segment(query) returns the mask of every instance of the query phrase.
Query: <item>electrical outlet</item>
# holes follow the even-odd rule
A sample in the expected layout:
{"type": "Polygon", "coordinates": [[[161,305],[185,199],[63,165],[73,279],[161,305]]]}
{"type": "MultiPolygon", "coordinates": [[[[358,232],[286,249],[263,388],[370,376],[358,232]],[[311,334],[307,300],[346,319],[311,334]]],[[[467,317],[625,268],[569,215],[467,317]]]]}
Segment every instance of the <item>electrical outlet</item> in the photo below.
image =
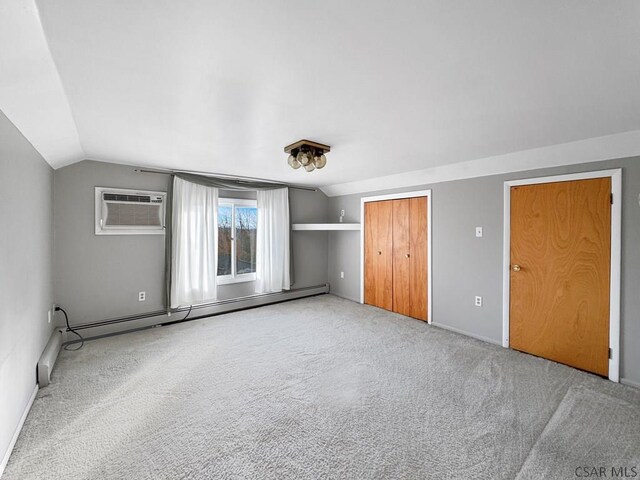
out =
{"type": "Polygon", "coordinates": [[[344,272],[340,272],[340,278],[344,279],[344,272]]]}
{"type": "Polygon", "coordinates": [[[146,299],[146,292],[143,291],[138,293],[138,301],[141,302],[145,301],[146,299]]]}
{"type": "Polygon", "coordinates": [[[475,296],[475,306],[480,307],[482,306],[482,297],[480,296],[475,296]]]}
{"type": "Polygon", "coordinates": [[[345,215],[345,210],[343,209],[342,208],[340,216],[344,217],[345,215]]]}
{"type": "Polygon", "coordinates": [[[483,227],[479,226],[475,228],[475,236],[481,238],[479,237],[483,237],[483,227]]]}

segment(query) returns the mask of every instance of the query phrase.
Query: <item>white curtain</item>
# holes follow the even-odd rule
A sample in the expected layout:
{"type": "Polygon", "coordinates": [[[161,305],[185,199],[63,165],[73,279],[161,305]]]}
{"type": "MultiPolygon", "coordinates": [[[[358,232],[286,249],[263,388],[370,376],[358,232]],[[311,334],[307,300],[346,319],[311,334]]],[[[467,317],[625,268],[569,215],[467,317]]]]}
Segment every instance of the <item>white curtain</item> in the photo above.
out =
{"type": "Polygon", "coordinates": [[[290,230],[288,188],[268,190],[258,190],[257,195],[258,218],[256,252],[256,293],[278,292],[290,289],[290,230]]]}
{"type": "Polygon", "coordinates": [[[217,270],[217,223],[218,189],[189,182],[176,177],[173,186],[173,207],[171,273],[170,304],[171,308],[202,303],[216,300],[217,294],[216,282],[217,270]]]}

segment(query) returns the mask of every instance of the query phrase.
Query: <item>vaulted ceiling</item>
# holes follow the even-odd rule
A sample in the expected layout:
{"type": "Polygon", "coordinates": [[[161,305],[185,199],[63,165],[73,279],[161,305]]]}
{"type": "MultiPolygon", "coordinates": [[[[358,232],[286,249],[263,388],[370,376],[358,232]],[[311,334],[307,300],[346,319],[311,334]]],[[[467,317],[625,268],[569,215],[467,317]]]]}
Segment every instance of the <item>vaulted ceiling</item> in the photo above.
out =
{"type": "Polygon", "coordinates": [[[427,171],[469,161],[628,132],[626,139],[640,148],[640,72],[640,3],[635,0],[565,0],[561,2],[462,0],[343,1],[275,0],[263,3],[252,0],[136,0],[37,0],[3,0],[0,13],[0,107],[54,168],[86,158],[110,162],[234,174],[325,186],[421,170],[427,171]],[[303,137],[332,145],[326,169],[309,173],[288,168],[282,147],[303,137]]]}

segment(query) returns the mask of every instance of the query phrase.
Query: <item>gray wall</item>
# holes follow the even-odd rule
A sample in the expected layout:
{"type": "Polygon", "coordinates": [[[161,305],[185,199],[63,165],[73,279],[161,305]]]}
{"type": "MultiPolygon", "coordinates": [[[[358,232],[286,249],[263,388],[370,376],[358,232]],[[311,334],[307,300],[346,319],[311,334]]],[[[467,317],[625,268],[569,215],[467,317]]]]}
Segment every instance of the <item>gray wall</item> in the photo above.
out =
{"type": "Polygon", "coordinates": [[[3,180],[0,192],[0,295],[0,395],[0,462],[4,456],[21,417],[36,384],[36,368],[37,362],[53,330],[53,322],[48,324],[48,312],[53,302],[51,279],[52,267],[52,211],[53,171],[31,145],[0,111],[0,168],[3,180]]]}
{"type": "MultiPolygon", "coordinates": [[[[136,173],[134,167],[91,161],[84,161],[56,170],[54,177],[54,229],[55,233],[54,280],[56,301],[66,309],[73,324],[80,324],[163,309],[164,287],[164,236],[150,235],[95,236],[94,231],[94,186],[166,191],[169,177],[164,175],[136,173]],[[146,291],[146,302],[137,302],[138,291],[146,291]]],[[[325,232],[293,232],[295,288],[325,284],[327,280],[327,237],[325,232]]],[[[325,220],[328,202],[324,193],[292,190],[291,216],[294,222],[316,222],[325,220]]],[[[219,300],[254,294],[254,282],[219,286],[219,300]]],[[[252,196],[235,191],[236,196],[252,196]]],[[[229,196],[232,192],[221,192],[221,196],[229,196]]]]}
{"type": "MultiPolygon", "coordinates": [[[[507,180],[623,167],[623,183],[621,350],[621,378],[640,384],[640,349],[635,345],[640,336],[640,208],[638,201],[640,190],[640,159],[632,158],[581,165],[417,186],[403,189],[329,198],[329,215],[331,221],[337,221],[341,209],[346,209],[344,222],[360,222],[360,197],[402,191],[432,189],[433,322],[499,344],[502,338],[503,181],[507,180]],[[484,226],[483,238],[475,238],[475,226],[484,226]],[[475,307],[473,302],[476,295],[483,296],[483,307],[475,307]]],[[[330,232],[329,237],[329,279],[332,292],[359,302],[360,288],[360,240],[358,232],[330,232]],[[345,272],[345,279],[340,278],[340,271],[345,272]]]]}

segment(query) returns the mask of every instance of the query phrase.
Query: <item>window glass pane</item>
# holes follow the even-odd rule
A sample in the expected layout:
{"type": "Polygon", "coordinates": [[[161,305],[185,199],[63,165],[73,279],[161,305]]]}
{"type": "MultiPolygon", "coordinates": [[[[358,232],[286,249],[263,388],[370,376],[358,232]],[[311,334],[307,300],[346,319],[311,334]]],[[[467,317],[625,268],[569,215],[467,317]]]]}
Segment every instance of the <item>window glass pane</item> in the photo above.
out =
{"type": "Polygon", "coordinates": [[[232,273],[231,265],[232,243],[232,206],[228,205],[218,205],[218,266],[217,275],[231,275],[232,273]]]}
{"type": "Polygon", "coordinates": [[[236,233],[236,274],[243,274],[252,273],[256,271],[256,242],[257,220],[257,207],[252,207],[236,206],[236,213],[235,223],[236,233]]]}

